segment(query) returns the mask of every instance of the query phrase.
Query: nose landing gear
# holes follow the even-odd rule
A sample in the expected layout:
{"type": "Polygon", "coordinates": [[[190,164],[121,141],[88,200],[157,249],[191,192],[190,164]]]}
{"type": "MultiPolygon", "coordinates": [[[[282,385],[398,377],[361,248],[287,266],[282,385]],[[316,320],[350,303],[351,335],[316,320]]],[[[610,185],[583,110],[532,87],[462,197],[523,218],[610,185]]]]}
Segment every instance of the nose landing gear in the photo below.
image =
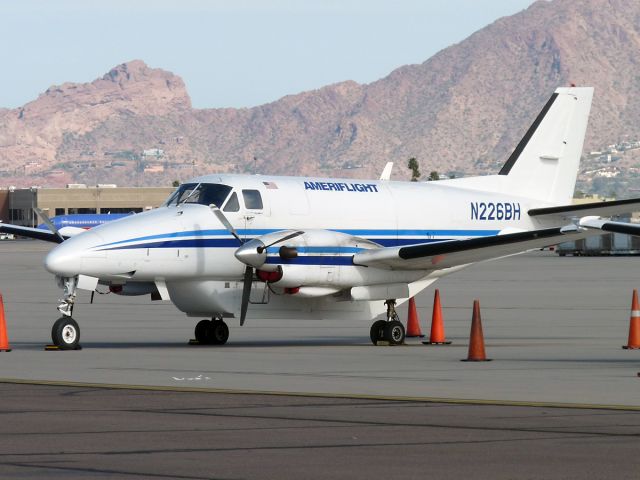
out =
{"type": "Polygon", "coordinates": [[[372,324],[370,332],[370,337],[373,344],[377,345],[379,341],[383,341],[388,342],[389,345],[399,345],[404,343],[405,337],[405,329],[403,325],[399,320],[395,307],[396,302],[395,299],[390,299],[385,302],[387,309],[387,320],[378,320],[372,324]]]}
{"type": "Polygon", "coordinates": [[[77,323],[72,317],[73,309],[76,297],[78,277],[56,277],[59,287],[63,289],[63,297],[57,308],[62,315],[53,325],[51,335],[53,344],[61,350],[70,350],[79,349],[80,329],[77,323]]]}
{"type": "Polygon", "coordinates": [[[75,302],[78,279],[76,275],[75,277],[56,277],[56,280],[59,287],[63,289],[63,297],[57,308],[64,316],[71,317],[73,311],[73,307],[75,302]]]}

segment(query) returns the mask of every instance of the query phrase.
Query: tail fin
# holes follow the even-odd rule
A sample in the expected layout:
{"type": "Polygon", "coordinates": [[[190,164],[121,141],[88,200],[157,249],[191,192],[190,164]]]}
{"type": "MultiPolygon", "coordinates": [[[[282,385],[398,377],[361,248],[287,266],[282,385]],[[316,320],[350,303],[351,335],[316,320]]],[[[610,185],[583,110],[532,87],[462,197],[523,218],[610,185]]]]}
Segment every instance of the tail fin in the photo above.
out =
{"type": "Polygon", "coordinates": [[[573,195],[589,116],[593,92],[593,87],[571,88],[557,88],[498,174],[507,176],[506,184],[508,190],[523,196],[537,199],[555,204],[569,204],[573,195]]]}

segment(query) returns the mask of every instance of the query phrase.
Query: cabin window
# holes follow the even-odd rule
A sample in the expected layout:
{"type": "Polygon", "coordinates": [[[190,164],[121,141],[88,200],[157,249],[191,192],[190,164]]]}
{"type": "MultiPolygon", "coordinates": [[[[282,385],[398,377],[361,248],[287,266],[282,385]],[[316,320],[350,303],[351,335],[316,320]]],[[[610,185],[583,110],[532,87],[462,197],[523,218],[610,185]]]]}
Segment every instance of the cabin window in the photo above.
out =
{"type": "Polygon", "coordinates": [[[246,209],[255,210],[259,210],[263,208],[262,198],[260,192],[257,190],[242,190],[243,196],[244,201],[246,209]]]}
{"type": "Polygon", "coordinates": [[[169,198],[164,205],[165,206],[184,204],[195,204],[208,205],[213,204],[219,207],[224,204],[225,199],[227,198],[233,187],[221,184],[197,183],[182,184],[169,198]]]}
{"type": "Polygon", "coordinates": [[[223,210],[226,212],[238,212],[240,208],[237,194],[234,192],[229,199],[226,204],[223,210]]]}

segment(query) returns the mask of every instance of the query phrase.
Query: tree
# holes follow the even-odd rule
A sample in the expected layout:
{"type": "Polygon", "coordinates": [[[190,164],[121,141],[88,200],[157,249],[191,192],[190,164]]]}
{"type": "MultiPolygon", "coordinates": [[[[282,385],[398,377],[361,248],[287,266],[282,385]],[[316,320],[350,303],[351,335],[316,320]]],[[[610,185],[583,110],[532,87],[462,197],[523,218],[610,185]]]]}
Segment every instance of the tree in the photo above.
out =
{"type": "Polygon", "coordinates": [[[421,176],[421,174],[419,170],[419,164],[415,157],[411,157],[408,161],[408,165],[407,166],[411,171],[411,181],[416,183],[421,176]]]}
{"type": "Polygon", "coordinates": [[[178,187],[180,186],[180,182],[179,180],[175,180],[172,182],[172,186],[174,187],[178,187]]]}
{"type": "Polygon", "coordinates": [[[433,181],[438,180],[440,179],[439,175],[437,171],[431,171],[428,178],[428,181],[433,181]]]}

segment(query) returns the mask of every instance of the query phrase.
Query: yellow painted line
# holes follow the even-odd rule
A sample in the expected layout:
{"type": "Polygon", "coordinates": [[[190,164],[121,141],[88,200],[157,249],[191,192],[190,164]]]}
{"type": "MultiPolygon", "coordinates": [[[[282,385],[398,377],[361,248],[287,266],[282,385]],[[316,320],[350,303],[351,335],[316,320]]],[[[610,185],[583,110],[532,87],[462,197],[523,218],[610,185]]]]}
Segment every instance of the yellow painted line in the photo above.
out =
{"type": "Polygon", "coordinates": [[[297,397],[358,399],[431,403],[441,403],[459,405],[482,405],[536,407],[553,408],[580,409],[640,411],[640,406],[609,404],[598,404],[553,402],[537,401],[499,400],[491,399],[466,399],[458,398],[382,395],[371,394],[295,392],[260,390],[226,389],[212,388],[168,386],[134,385],[98,383],[43,380],[33,380],[6,378],[0,378],[0,383],[13,384],[90,388],[150,391],[244,395],[292,396],[297,397]]]}

